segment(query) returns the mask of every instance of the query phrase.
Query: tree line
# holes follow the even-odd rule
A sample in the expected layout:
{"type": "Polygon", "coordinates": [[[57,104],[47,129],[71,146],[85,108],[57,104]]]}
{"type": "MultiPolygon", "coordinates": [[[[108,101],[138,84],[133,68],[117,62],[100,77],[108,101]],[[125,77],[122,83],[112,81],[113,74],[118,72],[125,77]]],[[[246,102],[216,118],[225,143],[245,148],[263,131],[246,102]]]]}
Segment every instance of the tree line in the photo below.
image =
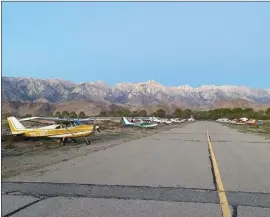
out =
{"type": "Polygon", "coordinates": [[[208,120],[215,120],[221,118],[227,118],[231,120],[234,119],[238,119],[242,117],[245,117],[249,119],[256,119],[263,120],[270,119],[270,108],[263,110],[256,111],[252,108],[218,108],[220,109],[216,109],[205,111],[192,111],[191,113],[195,119],[208,120]]]}
{"type": "Polygon", "coordinates": [[[192,116],[196,119],[201,120],[215,120],[221,118],[225,118],[232,119],[244,117],[251,119],[259,119],[263,120],[270,119],[270,107],[266,110],[262,110],[256,111],[252,108],[222,108],[204,111],[177,108],[172,114],[166,113],[166,111],[162,109],[159,109],[152,113],[147,114],[146,110],[132,111],[127,109],[108,111],[101,111],[98,116],[107,117],[117,116],[118,117],[122,116],[135,117],[147,117],[147,116],[151,117],[153,116],[163,118],[177,118],[186,119],[192,116]]]}
{"type": "Polygon", "coordinates": [[[61,111],[57,111],[54,115],[55,117],[64,118],[85,118],[86,116],[84,112],[82,110],[78,115],[76,112],[72,111],[72,112],[65,111],[59,112],[61,111]]]}
{"type": "MultiPolygon", "coordinates": [[[[270,108],[263,110],[256,111],[252,108],[222,108],[204,111],[177,108],[173,113],[169,114],[163,109],[158,109],[154,112],[148,114],[146,110],[139,110],[131,111],[125,107],[120,109],[113,109],[108,111],[106,110],[102,110],[97,117],[121,117],[125,116],[130,117],[154,117],[152,116],[163,118],[177,118],[186,119],[192,116],[198,120],[215,120],[221,118],[225,118],[232,119],[244,117],[251,119],[258,119],[263,120],[270,119],[270,108]]],[[[86,118],[86,114],[82,111],[78,114],[74,111],[70,112],[66,111],[58,111],[52,116],[62,118],[86,118]]],[[[31,115],[26,115],[27,117],[31,117],[31,115]]]]}

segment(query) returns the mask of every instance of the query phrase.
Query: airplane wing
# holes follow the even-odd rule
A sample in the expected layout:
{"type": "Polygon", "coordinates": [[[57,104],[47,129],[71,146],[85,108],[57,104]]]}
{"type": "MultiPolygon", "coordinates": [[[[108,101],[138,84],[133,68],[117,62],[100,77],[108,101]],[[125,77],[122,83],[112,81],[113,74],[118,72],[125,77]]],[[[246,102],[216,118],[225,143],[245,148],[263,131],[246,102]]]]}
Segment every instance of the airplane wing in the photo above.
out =
{"type": "Polygon", "coordinates": [[[47,117],[32,117],[28,118],[25,118],[18,120],[22,122],[23,121],[27,121],[36,122],[48,124],[61,123],[69,123],[75,121],[72,119],[61,118],[47,117]]]}
{"type": "Polygon", "coordinates": [[[49,117],[32,117],[28,118],[24,118],[19,120],[20,121],[26,121],[42,123],[47,124],[58,124],[62,123],[64,124],[76,121],[83,122],[95,122],[95,119],[87,118],[81,119],[77,118],[71,119],[65,118],[49,117]]]}

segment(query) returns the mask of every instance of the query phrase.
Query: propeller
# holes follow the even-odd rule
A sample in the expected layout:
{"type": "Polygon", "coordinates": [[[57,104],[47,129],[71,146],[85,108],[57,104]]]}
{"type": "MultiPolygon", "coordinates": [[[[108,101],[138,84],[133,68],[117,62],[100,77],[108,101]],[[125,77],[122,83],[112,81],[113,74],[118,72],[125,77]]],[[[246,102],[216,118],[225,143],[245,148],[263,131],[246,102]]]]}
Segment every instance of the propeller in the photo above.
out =
{"type": "Polygon", "coordinates": [[[100,134],[100,127],[98,126],[94,126],[94,130],[99,132],[100,134]]]}

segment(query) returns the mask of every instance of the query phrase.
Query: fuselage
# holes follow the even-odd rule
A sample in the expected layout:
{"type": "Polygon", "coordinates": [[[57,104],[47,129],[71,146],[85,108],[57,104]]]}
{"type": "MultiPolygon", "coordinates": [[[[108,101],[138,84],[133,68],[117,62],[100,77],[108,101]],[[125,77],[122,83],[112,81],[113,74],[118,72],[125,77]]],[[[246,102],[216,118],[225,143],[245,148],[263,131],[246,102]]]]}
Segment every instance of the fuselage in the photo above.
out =
{"type": "Polygon", "coordinates": [[[94,127],[93,125],[89,125],[81,124],[76,126],[66,127],[62,125],[53,125],[45,127],[37,128],[27,128],[21,129],[16,127],[14,124],[10,124],[11,131],[13,135],[21,135],[27,137],[45,137],[58,138],[62,138],[66,137],[67,138],[72,137],[70,138],[77,137],[85,137],[90,135],[94,133],[94,127]]]}

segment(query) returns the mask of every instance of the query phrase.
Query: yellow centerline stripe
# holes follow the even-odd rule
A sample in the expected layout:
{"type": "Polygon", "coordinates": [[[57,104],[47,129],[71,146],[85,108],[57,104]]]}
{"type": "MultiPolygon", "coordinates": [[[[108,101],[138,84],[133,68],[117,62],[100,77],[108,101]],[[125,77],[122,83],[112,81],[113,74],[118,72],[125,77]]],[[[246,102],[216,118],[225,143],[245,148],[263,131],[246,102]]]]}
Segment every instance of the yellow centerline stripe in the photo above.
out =
{"type": "Polygon", "coordinates": [[[220,204],[222,212],[222,216],[225,217],[231,217],[231,210],[230,210],[226,195],[223,184],[221,178],[217,163],[212,146],[208,131],[207,126],[206,127],[206,132],[208,141],[208,145],[210,152],[210,157],[212,162],[215,178],[216,182],[217,190],[219,196],[220,204]]]}

